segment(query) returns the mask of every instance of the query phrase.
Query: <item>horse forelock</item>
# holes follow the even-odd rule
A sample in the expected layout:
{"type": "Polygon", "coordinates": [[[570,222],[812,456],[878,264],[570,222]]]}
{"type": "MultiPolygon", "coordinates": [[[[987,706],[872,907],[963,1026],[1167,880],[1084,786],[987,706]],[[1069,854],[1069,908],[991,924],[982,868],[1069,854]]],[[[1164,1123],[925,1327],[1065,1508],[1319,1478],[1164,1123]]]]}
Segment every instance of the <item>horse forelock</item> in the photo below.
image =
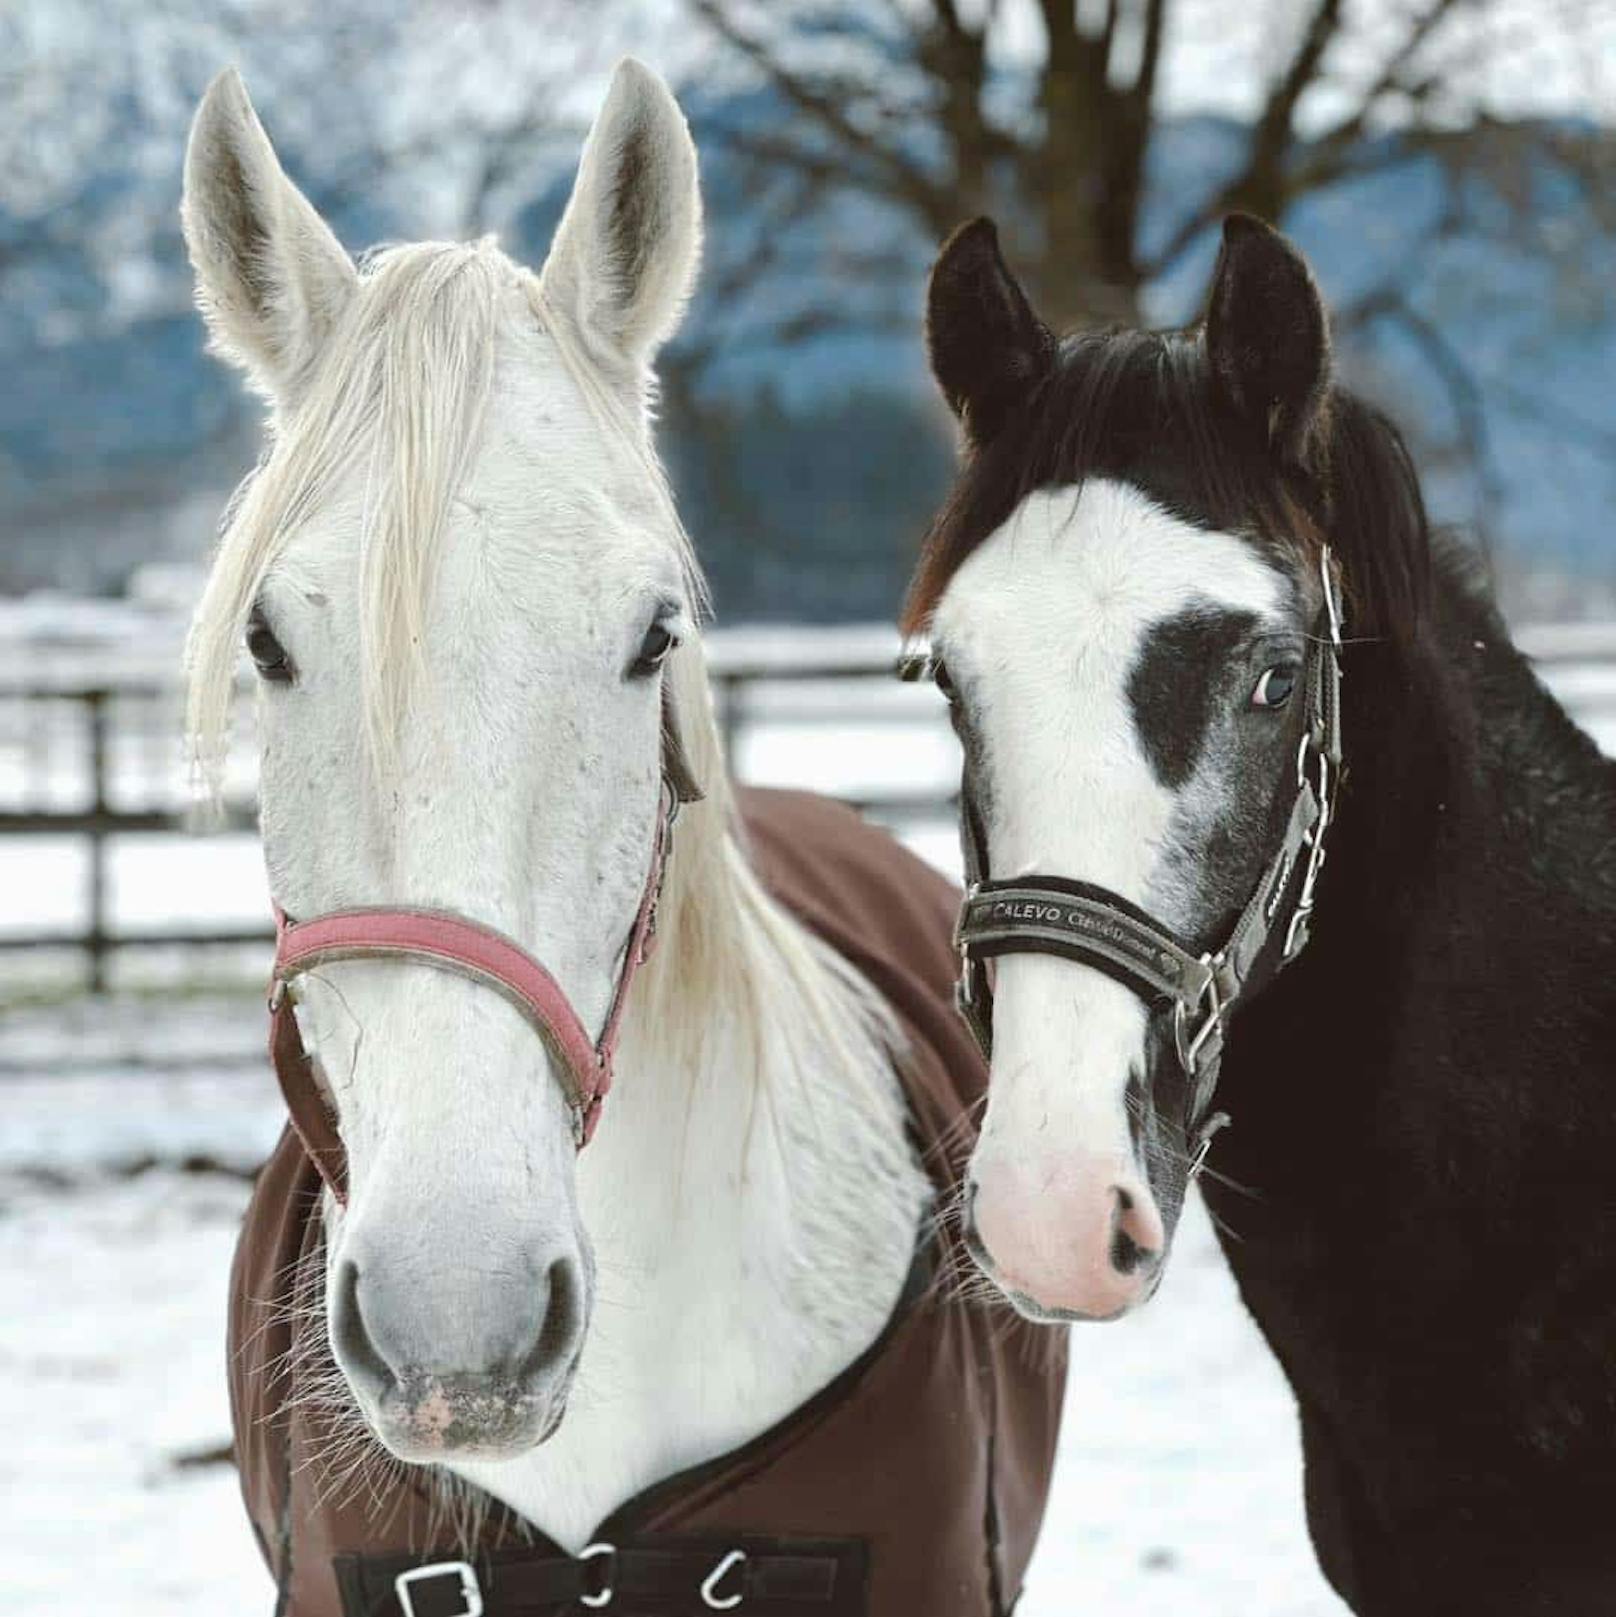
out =
{"type": "Polygon", "coordinates": [[[1285,468],[1243,429],[1211,384],[1204,337],[1198,329],[1165,332],[1115,331],[1067,339],[1054,366],[992,440],[971,450],[952,491],[923,539],[920,561],[903,609],[904,632],[920,636],[960,566],[1038,489],[1069,486],[1075,491],[1091,477],[1130,483],[1193,528],[1237,534],[1311,572],[1325,544],[1339,562],[1353,612],[1353,633],[1408,641],[1417,632],[1424,608],[1430,565],[1430,535],[1417,477],[1400,435],[1387,418],[1340,386],[1333,388],[1324,413],[1316,462],[1309,469],[1285,468]]]}
{"type": "Polygon", "coordinates": [[[674,548],[694,607],[707,603],[704,581],[634,399],[622,393],[621,378],[607,377],[568,319],[548,306],[540,280],[486,239],[473,244],[418,243],[378,250],[365,260],[359,294],[334,333],[305,398],[271,425],[268,449],[227,509],[208,584],[192,623],[187,649],[188,733],[200,780],[217,792],[242,629],[263,579],[292,539],[355,467],[364,468],[359,587],[365,729],[372,766],[385,771],[420,660],[422,632],[447,515],[477,450],[495,373],[496,349],[508,297],[548,336],[595,427],[640,475],[659,526],[674,548]]]}

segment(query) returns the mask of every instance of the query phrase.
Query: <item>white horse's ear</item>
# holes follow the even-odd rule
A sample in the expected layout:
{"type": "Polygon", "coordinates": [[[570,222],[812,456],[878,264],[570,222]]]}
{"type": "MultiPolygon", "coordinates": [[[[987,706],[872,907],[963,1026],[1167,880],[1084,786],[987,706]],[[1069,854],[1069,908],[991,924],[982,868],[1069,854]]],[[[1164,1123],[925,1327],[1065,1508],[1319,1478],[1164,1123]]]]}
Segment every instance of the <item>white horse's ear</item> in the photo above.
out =
{"type": "Polygon", "coordinates": [[[182,216],[185,238],[196,277],[198,302],[218,353],[246,369],[260,390],[282,407],[296,402],[320,351],[358,285],[355,266],[319,214],[283,172],[237,71],[229,68],[212,81],[195,115],[186,154],[182,216]]]}
{"type": "Polygon", "coordinates": [[[605,356],[642,371],[677,327],[694,281],[700,251],[701,215],[696,152],[684,116],[661,77],[630,57],[619,62],[603,105],[585,143],[574,187],[541,276],[547,303],[571,317],[587,342],[605,356]]]}

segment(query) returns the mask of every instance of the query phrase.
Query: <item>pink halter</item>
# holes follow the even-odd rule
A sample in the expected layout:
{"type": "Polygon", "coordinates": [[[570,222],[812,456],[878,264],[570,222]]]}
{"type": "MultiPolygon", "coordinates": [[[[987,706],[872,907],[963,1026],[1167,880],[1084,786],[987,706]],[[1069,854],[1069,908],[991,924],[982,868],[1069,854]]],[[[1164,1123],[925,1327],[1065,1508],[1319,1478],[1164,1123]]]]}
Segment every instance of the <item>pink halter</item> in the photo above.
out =
{"type": "Polygon", "coordinates": [[[526,1017],[550,1050],[567,1093],[578,1149],[590,1140],[612,1081],[613,1060],[631,983],[654,947],[657,909],[677,810],[689,794],[665,775],[649,872],[600,1039],[593,1042],[559,984],[539,960],[497,929],[444,910],[365,907],[332,912],[295,923],[276,904],[277,946],[270,991],[270,1055],[295,1129],[313,1163],[339,1202],[346,1202],[346,1157],[331,1109],[316,1081],[293,1014],[291,985],[302,973],[334,960],[405,958],[483,983],[501,993],[526,1017]]]}

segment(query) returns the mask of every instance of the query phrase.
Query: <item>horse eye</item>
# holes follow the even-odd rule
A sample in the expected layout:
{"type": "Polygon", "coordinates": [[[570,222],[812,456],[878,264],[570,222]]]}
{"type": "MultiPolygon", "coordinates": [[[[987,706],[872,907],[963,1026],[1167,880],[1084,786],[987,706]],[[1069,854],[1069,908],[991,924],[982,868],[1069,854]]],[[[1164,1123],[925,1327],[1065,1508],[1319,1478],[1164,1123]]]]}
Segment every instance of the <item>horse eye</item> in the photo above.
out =
{"type": "Polygon", "coordinates": [[[634,677],[647,677],[655,672],[663,663],[667,657],[680,643],[677,637],[661,622],[654,622],[647,631],[644,639],[631,667],[630,674],[634,677]]]}
{"type": "Polygon", "coordinates": [[[255,608],[249,617],[245,638],[246,647],[259,673],[267,682],[289,684],[294,676],[294,669],[286,652],[259,610],[255,608]]]}
{"type": "Polygon", "coordinates": [[[1268,668],[1260,676],[1252,693],[1251,705],[1258,708],[1271,709],[1282,708],[1289,700],[1295,689],[1297,670],[1295,664],[1281,664],[1268,668]]]}

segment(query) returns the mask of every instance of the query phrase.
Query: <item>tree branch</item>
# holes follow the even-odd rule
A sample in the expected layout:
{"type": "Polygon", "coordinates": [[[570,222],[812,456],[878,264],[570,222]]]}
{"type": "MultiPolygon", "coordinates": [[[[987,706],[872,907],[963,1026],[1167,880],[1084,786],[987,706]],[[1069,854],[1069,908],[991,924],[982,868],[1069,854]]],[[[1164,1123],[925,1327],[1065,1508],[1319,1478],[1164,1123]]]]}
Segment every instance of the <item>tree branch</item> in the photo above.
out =
{"type": "Polygon", "coordinates": [[[727,43],[765,74],[771,84],[803,115],[821,128],[844,151],[864,157],[881,176],[886,192],[907,202],[938,232],[953,223],[948,198],[922,168],[893,149],[878,144],[868,132],[860,129],[831,95],[785,65],[763,41],[740,26],[721,0],[691,0],[695,12],[727,43]]]}
{"type": "Polygon", "coordinates": [[[1433,87],[1431,81],[1408,83],[1405,76],[1410,63],[1438,26],[1461,0],[1433,0],[1415,20],[1405,38],[1384,64],[1380,73],[1361,99],[1355,111],[1318,139],[1319,146],[1336,146],[1354,143],[1366,133],[1368,119],[1376,106],[1390,94],[1398,91],[1423,100],[1433,87]]]}
{"type": "Polygon", "coordinates": [[[1318,6],[1301,40],[1289,66],[1272,88],[1257,126],[1253,166],[1263,163],[1279,152],[1288,141],[1297,103],[1316,78],[1325,52],[1337,33],[1341,17],[1341,0],[1319,0],[1318,6]]]}
{"type": "Polygon", "coordinates": [[[1312,145],[1309,164],[1298,172],[1284,173],[1284,158],[1292,140],[1291,121],[1302,94],[1317,77],[1324,53],[1340,25],[1339,0],[1322,0],[1292,62],[1271,93],[1253,137],[1251,152],[1242,171],[1183,219],[1142,272],[1150,279],[1164,273],[1209,226],[1234,207],[1247,206],[1276,220],[1293,197],[1306,194],[1360,167],[1347,155],[1358,147],[1374,108],[1390,94],[1400,92],[1423,98],[1433,86],[1407,83],[1404,76],[1411,61],[1460,0],[1432,0],[1416,18],[1361,99],[1357,108],[1312,145]],[[1257,193],[1265,189],[1270,193],[1266,205],[1257,193]]]}

